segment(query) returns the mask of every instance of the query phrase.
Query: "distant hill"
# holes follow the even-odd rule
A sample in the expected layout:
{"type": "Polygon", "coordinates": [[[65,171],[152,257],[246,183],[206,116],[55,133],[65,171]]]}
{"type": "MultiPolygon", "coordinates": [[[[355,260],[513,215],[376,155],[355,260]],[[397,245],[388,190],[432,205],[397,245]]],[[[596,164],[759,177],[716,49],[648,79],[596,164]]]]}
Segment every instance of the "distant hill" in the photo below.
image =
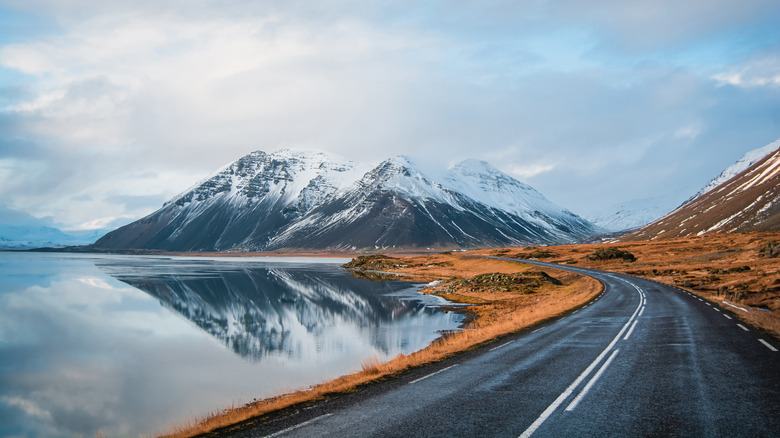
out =
{"type": "Polygon", "coordinates": [[[686,236],[693,236],[714,232],[780,231],[780,143],[776,149],[748,167],[715,187],[694,198],[671,213],[631,234],[625,236],[620,240],[646,240],[686,236]]]}
{"type": "Polygon", "coordinates": [[[440,176],[429,175],[407,157],[394,157],[372,167],[319,153],[283,150],[274,153],[254,152],[223,168],[165,204],[159,211],[108,234],[95,243],[94,248],[114,250],[137,249],[156,249],[172,251],[258,251],[286,248],[311,249],[459,248],[513,245],[570,243],[604,230],[549,201],[533,188],[514,179],[483,161],[466,160],[440,176]]]}
{"type": "Polygon", "coordinates": [[[585,215],[587,219],[596,225],[612,232],[617,232],[637,229],[665,215],[681,205],[690,196],[690,191],[676,191],[669,194],[624,202],[607,208],[595,214],[585,215]]]}
{"type": "Polygon", "coordinates": [[[0,249],[11,250],[19,250],[49,247],[60,247],[92,244],[110,230],[107,229],[71,231],[64,231],[52,225],[51,220],[40,219],[19,211],[0,205],[0,249]]]}

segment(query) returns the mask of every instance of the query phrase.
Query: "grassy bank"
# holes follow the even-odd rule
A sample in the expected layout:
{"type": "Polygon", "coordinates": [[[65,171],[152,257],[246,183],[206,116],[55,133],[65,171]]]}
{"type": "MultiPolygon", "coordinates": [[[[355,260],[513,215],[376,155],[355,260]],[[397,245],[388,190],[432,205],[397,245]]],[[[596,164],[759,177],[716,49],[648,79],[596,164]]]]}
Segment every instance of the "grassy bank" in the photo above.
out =
{"type": "Polygon", "coordinates": [[[463,331],[447,334],[422,350],[408,355],[400,355],[386,363],[373,358],[364,362],[358,372],[299,391],[239,406],[230,407],[176,428],[165,436],[178,437],[190,437],[261,421],[273,412],[354,391],[362,385],[395,376],[412,368],[442,360],[457,353],[475,348],[503,335],[521,330],[584,304],[599,293],[602,288],[600,283],[588,277],[553,269],[544,269],[507,261],[467,257],[456,254],[442,254],[399,257],[371,256],[357,259],[352,265],[357,275],[380,279],[388,273],[402,274],[404,279],[437,284],[423,291],[442,296],[451,301],[472,304],[467,310],[469,317],[463,331]]]}

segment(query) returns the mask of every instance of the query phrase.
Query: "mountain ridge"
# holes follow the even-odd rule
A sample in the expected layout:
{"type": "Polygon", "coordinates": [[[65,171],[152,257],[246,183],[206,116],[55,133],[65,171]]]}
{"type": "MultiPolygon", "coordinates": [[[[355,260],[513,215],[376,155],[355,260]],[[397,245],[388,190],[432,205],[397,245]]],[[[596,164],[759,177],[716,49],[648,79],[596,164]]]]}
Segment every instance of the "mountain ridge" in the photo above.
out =
{"type": "Polygon", "coordinates": [[[104,236],[93,247],[101,249],[155,249],[177,251],[259,251],[286,248],[311,249],[368,249],[408,247],[471,247],[516,244],[544,244],[572,242],[602,230],[570,212],[553,204],[531,187],[518,181],[485,162],[470,160],[459,163],[440,178],[433,178],[406,156],[392,157],[373,167],[318,152],[281,150],[273,153],[255,151],[221,168],[188,190],[171,199],[160,210],[104,236]]]}

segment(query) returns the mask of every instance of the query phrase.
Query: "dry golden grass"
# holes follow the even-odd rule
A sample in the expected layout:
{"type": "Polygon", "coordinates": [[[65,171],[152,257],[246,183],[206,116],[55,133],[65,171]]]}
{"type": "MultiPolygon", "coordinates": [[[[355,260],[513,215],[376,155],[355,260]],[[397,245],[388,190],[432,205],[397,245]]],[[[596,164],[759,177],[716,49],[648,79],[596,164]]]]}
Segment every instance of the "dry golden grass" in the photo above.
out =
{"type": "MultiPolygon", "coordinates": [[[[352,392],[362,385],[396,375],[411,368],[442,360],[456,353],[475,348],[499,337],[536,324],[586,303],[601,291],[602,285],[594,279],[554,269],[543,269],[549,274],[560,280],[562,285],[546,285],[531,293],[494,293],[482,291],[454,291],[441,295],[452,301],[478,303],[468,308],[472,317],[464,330],[443,336],[424,349],[408,355],[400,355],[385,363],[375,357],[363,361],[360,372],[320,384],[310,388],[237,407],[231,407],[178,427],[165,436],[176,437],[189,437],[208,433],[218,429],[227,430],[263,420],[270,413],[294,406],[313,402],[337,394],[352,392]]],[[[398,268],[392,271],[407,274],[417,280],[430,281],[434,279],[464,278],[491,272],[512,273],[541,269],[513,262],[445,254],[403,257],[398,264],[407,266],[398,268]]],[[[430,288],[427,293],[441,292],[442,288],[430,288]]]]}
{"type": "Polygon", "coordinates": [[[505,248],[473,252],[477,254],[526,257],[535,255],[539,260],[629,274],[651,279],[685,289],[735,312],[741,319],[765,330],[780,338],[780,258],[769,258],[760,256],[760,250],[769,242],[780,243],[780,233],[763,233],[710,234],[697,237],[650,241],[584,245],[568,245],[534,248],[505,248]],[[633,263],[621,259],[607,260],[590,260],[585,257],[597,248],[617,247],[633,254],[638,259],[633,263]],[[747,309],[748,312],[737,311],[722,304],[723,300],[747,309]]]}

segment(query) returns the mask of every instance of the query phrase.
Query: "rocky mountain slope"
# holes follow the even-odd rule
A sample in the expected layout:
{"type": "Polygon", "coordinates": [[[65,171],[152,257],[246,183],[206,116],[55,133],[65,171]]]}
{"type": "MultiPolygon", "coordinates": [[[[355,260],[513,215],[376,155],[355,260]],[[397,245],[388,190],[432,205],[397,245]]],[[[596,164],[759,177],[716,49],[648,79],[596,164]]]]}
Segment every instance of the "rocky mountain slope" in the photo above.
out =
{"type": "Polygon", "coordinates": [[[406,157],[390,158],[374,168],[318,153],[283,150],[274,153],[254,152],[223,168],[167,203],[157,212],[108,234],[95,243],[95,249],[156,249],[174,251],[258,251],[285,248],[310,249],[439,248],[562,243],[570,242],[603,231],[587,221],[551,203],[535,190],[481,161],[463,161],[436,181],[406,157]]]}
{"type": "Polygon", "coordinates": [[[620,240],[649,240],[659,238],[694,236],[714,232],[780,231],[780,147],[760,160],[716,187],[693,199],[671,213],[631,234],[625,236],[620,240]]]}
{"type": "Polygon", "coordinates": [[[743,171],[779,148],[780,148],[780,139],[761,147],[750,151],[746,153],[737,161],[722,171],[717,177],[712,180],[695,195],[689,199],[689,201],[701,196],[727,181],[743,171]]]}

